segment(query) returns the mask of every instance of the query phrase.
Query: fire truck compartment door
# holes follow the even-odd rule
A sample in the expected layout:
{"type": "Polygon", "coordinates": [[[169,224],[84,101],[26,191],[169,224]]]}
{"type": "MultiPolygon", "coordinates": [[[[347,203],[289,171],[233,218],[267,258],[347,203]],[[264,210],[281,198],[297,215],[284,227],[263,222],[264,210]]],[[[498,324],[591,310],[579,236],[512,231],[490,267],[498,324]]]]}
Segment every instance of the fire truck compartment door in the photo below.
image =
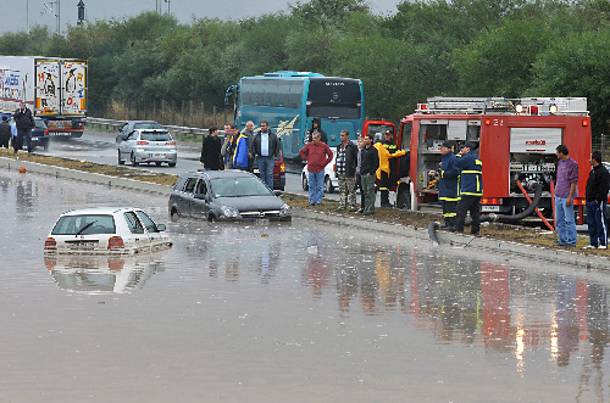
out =
{"type": "Polygon", "coordinates": [[[465,141],[467,138],[467,120],[450,120],[448,125],[447,132],[447,140],[452,141],[452,140],[459,141],[465,141]]]}
{"type": "Polygon", "coordinates": [[[562,144],[562,136],[563,130],[560,128],[510,128],[510,153],[528,153],[551,154],[555,153],[556,147],[562,144]]]}

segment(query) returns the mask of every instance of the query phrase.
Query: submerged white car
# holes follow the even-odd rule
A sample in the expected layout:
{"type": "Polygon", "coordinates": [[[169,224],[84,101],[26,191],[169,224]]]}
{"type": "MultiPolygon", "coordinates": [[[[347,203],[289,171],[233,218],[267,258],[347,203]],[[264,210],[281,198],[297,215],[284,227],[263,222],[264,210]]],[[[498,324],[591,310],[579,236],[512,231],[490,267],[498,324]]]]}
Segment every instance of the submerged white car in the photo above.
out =
{"type": "Polygon", "coordinates": [[[62,214],[59,218],[45,242],[44,247],[45,254],[118,254],[127,255],[170,247],[172,243],[170,239],[164,232],[166,228],[164,224],[156,224],[142,209],[109,207],[101,208],[75,210],[62,214]]]}

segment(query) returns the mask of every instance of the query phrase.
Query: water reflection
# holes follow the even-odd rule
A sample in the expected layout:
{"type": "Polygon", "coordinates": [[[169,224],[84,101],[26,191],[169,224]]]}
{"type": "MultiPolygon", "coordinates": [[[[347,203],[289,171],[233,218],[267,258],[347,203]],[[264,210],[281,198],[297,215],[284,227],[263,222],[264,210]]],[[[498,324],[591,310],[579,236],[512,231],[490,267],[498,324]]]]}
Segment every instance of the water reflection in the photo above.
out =
{"type": "Polygon", "coordinates": [[[18,179],[16,182],[16,213],[19,218],[27,220],[33,216],[34,210],[37,210],[36,205],[39,195],[38,185],[32,182],[32,180],[22,179],[18,179]]]}
{"type": "Polygon", "coordinates": [[[90,295],[119,294],[130,293],[143,287],[147,280],[164,269],[163,261],[159,260],[160,256],[156,254],[143,255],[124,257],[92,256],[73,256],[45,257],[45,265],[58,287],[71,292],[90,295]]]}

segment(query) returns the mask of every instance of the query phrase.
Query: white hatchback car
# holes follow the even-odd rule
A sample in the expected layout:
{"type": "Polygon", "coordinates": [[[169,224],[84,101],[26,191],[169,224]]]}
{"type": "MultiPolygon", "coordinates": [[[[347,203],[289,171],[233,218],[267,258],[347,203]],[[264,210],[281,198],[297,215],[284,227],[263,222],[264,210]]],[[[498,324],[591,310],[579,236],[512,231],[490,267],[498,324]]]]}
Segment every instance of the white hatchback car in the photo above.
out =
{"type": "Polygon", "coordinates": [[[76,210],[62,214],[59,218],[45,242],[44,247],[45,254],[116,254],[127,255],[170,247],[172,243],[170,239],[164,232],[166,228],[164,224],[156,224],[143,210],[131,208],[99,208],[76,210]]]}

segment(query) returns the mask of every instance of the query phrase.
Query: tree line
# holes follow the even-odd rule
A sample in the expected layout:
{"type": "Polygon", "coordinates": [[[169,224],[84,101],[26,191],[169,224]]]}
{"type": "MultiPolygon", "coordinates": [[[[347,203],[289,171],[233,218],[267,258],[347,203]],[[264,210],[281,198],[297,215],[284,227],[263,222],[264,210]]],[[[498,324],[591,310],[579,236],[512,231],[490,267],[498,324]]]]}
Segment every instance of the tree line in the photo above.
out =
{"type": "Polygon", "coordinates": [[[431,0],[406,1],[398,5],[394,13],[383,15],[374,14],[363,0],[314,0],[294,3],[288,11],[239,20],[196,19],[185,25],[172,17],[146,13],[124,20],[98,21],[68,28],[64,35],[51,34],[45,27],[36,27],[29,32],[7,33],[0,36],[0,55],[37,55],[88,58],[90,65],[89,80],[90,108],[93,114],[110,101],[146,103],[156,99],[171,102],[191,102],[222,106],[226,87],[244,76],[284,69],[320,72],[324,74],[360,78],[365,84],[368,116],[396,119],[412,112],[416,104],[431,96],[587,96],[593,119],[594,135],[608,131],[610,95],[610,3],[606,0],[431,0]]]}

